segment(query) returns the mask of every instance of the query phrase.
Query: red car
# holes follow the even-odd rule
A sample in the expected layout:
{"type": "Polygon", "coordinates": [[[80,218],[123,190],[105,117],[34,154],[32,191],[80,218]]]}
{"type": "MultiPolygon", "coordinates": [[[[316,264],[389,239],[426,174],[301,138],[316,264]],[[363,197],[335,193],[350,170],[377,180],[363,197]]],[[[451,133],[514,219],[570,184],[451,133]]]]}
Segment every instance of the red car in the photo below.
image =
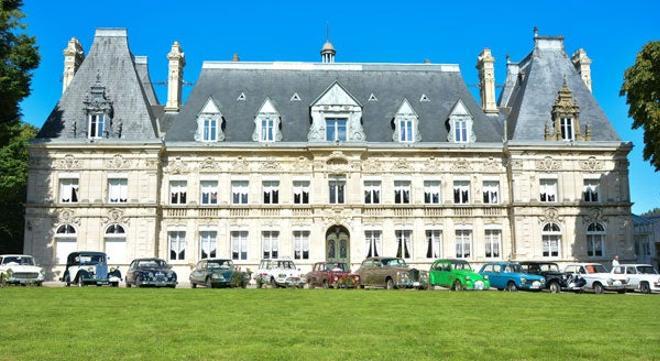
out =
{"type": "Polygon", "coordinates": [[[350,273],[350,268],[347,263],[339,262],[319,262],[314,264],[312,271],[305,276],[309,288],[319,287],[328,288],[354,288],[358,286],[360,282],[360,278],[358,275],[350,273]]]}

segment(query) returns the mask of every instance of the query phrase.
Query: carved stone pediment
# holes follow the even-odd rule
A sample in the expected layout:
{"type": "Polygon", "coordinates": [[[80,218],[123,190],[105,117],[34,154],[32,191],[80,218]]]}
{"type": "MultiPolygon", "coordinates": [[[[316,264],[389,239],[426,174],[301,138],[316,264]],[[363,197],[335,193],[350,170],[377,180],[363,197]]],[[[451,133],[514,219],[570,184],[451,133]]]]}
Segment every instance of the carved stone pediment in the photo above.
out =
{"type": "Polygon", "coordinates": [[[561,162],[558,160],[556,160],[549,156],[546,156],[544,159],[536,161],[536,168],[537,170],[548,171],[553,171],[561,169],[561,162]]]}
{"type": "Polygon", "coordinates": [[[281,171],[282,167],[280,163],[274,159],[270,159],[260,163],[260,170],[266,172],[276,172],[281,171]]]}
{"type": "Polygon", "coordinates": [[[132,164],[131,160],[125,159],[121,154],[117,154],[112,157],[112,158],[105,160],[104,165],[106,168],[113,169],[126,169],[131,168],[132,164]]]}
{"type": "Polygon", "coordinates": [[[212,157],[210,156],[209,156],[199,162],[199,172],[202,173],[212,173],[220,171],[220,165],[218,161],[212,157]]]}
{"type": "Polygon", "coordinates": [[[75,210],[66,208],[64,209],[58,209],[51,213],[51,216],[53,216],[57,219],[55,225],[58,226],[64,224],[73,224],[80,225],[80,218],[75,215],[75,210]]]}
{"type": "Polygon", "coordinates": [[[171,174],[184,174],[189,172],[189,167],[186,162],[185,162],[179,157],[177,157],[173,160],[168,160],[168,164],[165,168],[165,172],[171,174]]]}
{"type": "Polygon", "coordinates": [[[560,217],[557,208],[551,207],[550,208],[546,208],[543,215],[539,218],[539,223],[543,224],[548,223],[563,223],[563,219],[561,218],[560,217]]]}
{"type": "Polygon", "coordinates": [[[468,160],[464,158],[460,158],[452,162],[450,167],[451,171],[459,173],[468,173],[473,171],[473,167],[472,166],[468,160]]]}
{"type": "Polygon", "coordinates": [[[129,223],[129,218],[125,216],[124,212],[122,209],[114,208],[109,210],[108,209],[107,215],[102,217],[101,220],[102,224],[125,224],[129,223]]]}
{"type": "Polygon", "coordinates": [[[379,173],[382,171],[382,167],[380,162],[379,162],[374,159],[368,159],[364,161],[363,161],[361,165],[362,172],[365,173],[379,173]]]}
{"type": "Polygon", "coordinates": [[[56,161],[55,162],[55,168],[66,169],[77,169],[81,167],[80,165],[80,161],[77,159],[71,154],[67,154],[63,158],[56,161]]]}
{"type": "Polygon", "coordinates": [[[250,171],[250,167],[249,163],[246,159],[241,156],[238,156],[236,160],[232,162],[231,167],[231,171],[234,172],[238,172],[243,173],[248,172],[250,171]]]}
{"type": "Polygon", "coordinates": [[[592,156],[587,159],[588,160],[580,161],[580,168],[583,170],[592,172],[602,170],[603,167],[601,161],[597,160],[596,157],[592,156]]]}
{"type": "Polygon", "coordinates": [[[583,224],[600,223],[607,223],[607,219],[608,218],[604,217],[602,209],[598,207],[595,207],[588,209],[586,213],[582,218],[583,224]]]}
{"type": "Polygon", "coordinates": [[[390,171],[396,173],[407,173],[414,170],[414,169],[413,165],[406,159],[400,158],[391,163],[390,167],[390,171]]]}

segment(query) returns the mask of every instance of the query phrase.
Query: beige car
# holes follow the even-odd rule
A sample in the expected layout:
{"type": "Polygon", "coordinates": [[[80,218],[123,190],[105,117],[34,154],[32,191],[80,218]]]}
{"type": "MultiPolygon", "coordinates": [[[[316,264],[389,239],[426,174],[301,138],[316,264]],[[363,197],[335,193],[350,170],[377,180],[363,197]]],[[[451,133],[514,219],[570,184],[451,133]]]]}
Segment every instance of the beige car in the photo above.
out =
{"type": "Polygon", "coordinates": [[[428,288],[428,272],[409,268],[404,259],[392,257],[371,257],[364,260],[356,274],[360,275],[360,287],[383,287],[387,289],[404,288],[413,288],[424,289],[428,288]]]}

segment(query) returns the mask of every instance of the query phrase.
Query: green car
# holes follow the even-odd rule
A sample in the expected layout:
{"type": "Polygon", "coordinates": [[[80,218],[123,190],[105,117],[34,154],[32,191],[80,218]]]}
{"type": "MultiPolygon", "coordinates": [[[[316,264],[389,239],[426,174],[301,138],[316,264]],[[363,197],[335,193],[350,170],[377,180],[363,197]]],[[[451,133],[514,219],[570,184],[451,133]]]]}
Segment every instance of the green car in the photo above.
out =
{"type": "Polygon", "coordinates": [[[490,283],[487,276],[483,276],[473,271],[469,263],[463,260],[447,259],[439,259],[434,262],[431,267],[429,273],[429,281],[431,286],[440,286],[450,288],[453,290],[484,290],[490,288],[490,283]]]}

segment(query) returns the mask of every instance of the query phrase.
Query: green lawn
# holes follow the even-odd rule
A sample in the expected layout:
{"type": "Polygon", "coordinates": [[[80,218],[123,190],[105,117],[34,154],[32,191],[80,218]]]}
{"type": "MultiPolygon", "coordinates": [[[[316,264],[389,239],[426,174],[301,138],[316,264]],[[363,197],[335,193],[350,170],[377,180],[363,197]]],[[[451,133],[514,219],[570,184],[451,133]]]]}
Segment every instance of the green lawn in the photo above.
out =
{"type": "Polygon", "coordinates": [[[517,359],[660,359],[660,296],[545,294],[491,292],[461,293],[438,291],[325,290],[265,289],[257,290],[193,289],[30,288],[11,287],[0,289],[0,360],[64,360],[83,359],[106,360],[360,360],[517,359]]]}

